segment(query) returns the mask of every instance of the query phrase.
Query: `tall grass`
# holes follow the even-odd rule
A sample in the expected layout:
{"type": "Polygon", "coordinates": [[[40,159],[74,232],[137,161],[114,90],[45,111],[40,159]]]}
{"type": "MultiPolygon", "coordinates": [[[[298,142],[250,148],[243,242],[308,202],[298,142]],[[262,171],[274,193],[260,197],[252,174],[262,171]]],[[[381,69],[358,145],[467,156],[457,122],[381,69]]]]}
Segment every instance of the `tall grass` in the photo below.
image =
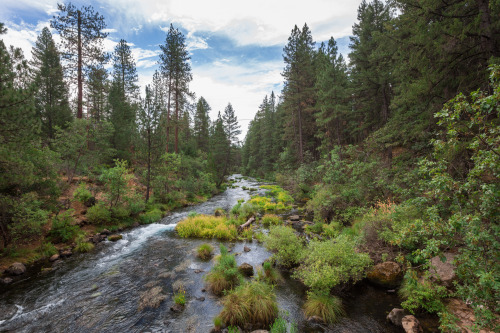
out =
{"type": "Polygon", "coordinates": [[[214,237],[223,240],[233,240],[237,238],[237,231],[235,225],[229,224],[226,218],[222,216],[218,217],[207,215],[195,215],[187,218],[177,224],[176,230],[180,236],[185,238],[189,237],[210,238],[214,237]]]}
{"type": "Polygon", "coordinates": [[[321,318],[324,322],[329,323],[333,323],[339,320],[340,317],[345,315],[345,312],[343,308],[341,299],[337,297],[321,293],[309,293],[308,298],[304,305],[304,312],[307,317],[316,316],[321,318]]]}

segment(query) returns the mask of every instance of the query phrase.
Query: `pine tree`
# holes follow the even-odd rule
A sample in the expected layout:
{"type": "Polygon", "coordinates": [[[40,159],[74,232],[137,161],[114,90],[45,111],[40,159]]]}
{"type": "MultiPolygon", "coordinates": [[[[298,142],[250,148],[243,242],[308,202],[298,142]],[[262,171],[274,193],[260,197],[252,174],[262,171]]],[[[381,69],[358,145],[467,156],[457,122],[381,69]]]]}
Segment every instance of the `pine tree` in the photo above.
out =
{"type": "Polygon", "coordinates": [[[235,156],[233,152],[239,147],[239,142],[238,135],[241,134],[240,126],[238,123],[237,117],[231,103],[229,103],[224,110],[224,113],[222,117],[223,124],[229,144],[227,151],[226,163],[228,170],[231,170],[235,164],[235,156]]]}
{"type": "Polygon", "coordinates": [[[328,42],[326,49],[323,44],[318,53],[319,60],[318,77],[316,84],[317,94],[317,111],[315,115],[318,129],[317,136],[321,141],[321,145],[320,149],[322,153],[326,153],[333,149],[334,144],[340,146],[346,142],[345,124],[347,123],[350,109],[347,71],[347,67],[341,54],[338,54],[338,49],[335,41],[332,37],[328,42]]]}
{"type": "Polygon", "coordinates": [[[304,162],[304,156],[306,151],[311,155],[315,154],[316,144],[314,136],[316,129],[313,114],[315,99],[314,87],[315,81],[314,58],[314,44],[309,27],[305,24],[302,30],[295,26],[284,49],[283,57],[286,65],[283,74],[285,81],[283,92],[283,106],[287,116],[286,133],[285,131],[286,139],[295,145],[289,148],[294,152],[298,162],[300,163],[304,162]]]}
{"type": "Polygon", "coordinates": [[[102,50],[102,45],[103,39],[107,37],[107,33],[103,32],[106,26],[104,17],[95,12],[92,6],[83,6],[80,10],[70,3],[66,4],[58,4],[59,15],[52,18],[51,27],[57,30],[61,38],[61,45],[64,50],[62,56],[68,63],[68,77],[74,77],[74,72],[77,72],[77,83],[78,89],[77,102],[78,106],[77,111],[77,118],[83,118],[83,88],[84,76],[91,65],[100,64],[106,61],[106,56],[102,50]]]}
{"type": "Polygon", "coordinates": [[[209,169],[212,174],[217,186],[219,188],[223,181],[229,170],[229,166],[227,162],[227,152],[230,147],[230,141],[226,133],[223,120],[219,111],[217,120],[214,123],[212,129],[212,133],[210,141],[209,169]]]}
{"type": "Polygon", "coordinates": [[[123,94],[127,97],[128,101],[132,102],[138,98],[138,78],[135,61],[134,60],[129,46],[125,40],[121,39],[116,46],[112,55],[113,67],[113,76],[115,80],[119,80],[122,85],[123,94]]]}
{"type": "Polygon", "coordinates": [[[197,149],[203,151],[207,151],[209,144],[209,131],[210,123],[209,113],[211,109],[207,101],[202,97],[200,97],[196,105],[196,112],[194,118],[194,125],[193,134],[195,138],[196,142],[197,149]]]}
{"type": "Polygon", "coordinates": [[[166,81],[167,87],[167,122],[166,126],[167,144],[166,148],[168,153],[169,146],[170,126],[171,117],[170,114],[172,105],[174,109],[174,126],[175,136],[174,149],[177,154],[178,150],[179,117],[182,113],[182,108],[185,106],[187,97],[191,95],[189,91],[189,83],[192,79],[191,68],[189,61],[190,59],[185,42],[185,37],[178,29],[174,29],[173,25],[171,25],[166,37],[165,45],[160,45],[161,50],[160,59],[161,71],[166,81]]]}
{"type": "Polygon", "coordinates": [[[54,139],[55,127],[65,128],[68,122],[72,121],[72,115],[69,105],[67,88],[63,78],[63,70],[60,61],[59,54],[49,29],[46,26],[38,37],[32,52],[32,58],[31,65],[34,69],[34,80],[36,85],[35,100],[35,104],[36,110],[41,120],[43,137],[49,139],[54,139]]]}
{"type": "Polygon", "coordinates": [[[109,116],[109,102],[110,84],[108,78],[108,73],[102,64],[97,64],[89,68],[87,85],[85,90],[87,95],[87,105],[88,115],[93,121],[98,122],[105,121],[109,116]]]}

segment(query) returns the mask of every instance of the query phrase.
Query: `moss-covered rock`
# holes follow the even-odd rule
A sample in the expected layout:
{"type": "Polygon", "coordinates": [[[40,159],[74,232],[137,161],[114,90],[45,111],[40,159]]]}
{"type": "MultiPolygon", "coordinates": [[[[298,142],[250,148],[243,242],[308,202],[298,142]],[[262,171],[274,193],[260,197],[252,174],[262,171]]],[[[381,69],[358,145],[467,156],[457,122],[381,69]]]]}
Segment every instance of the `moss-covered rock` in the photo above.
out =
{"type": "Polygon", "coordinates": [[[367,277],[370,282],[378,286],[385,288],[394,288],[400,285],[403,275],[401,268],[397,263],[388,261],[388,262],[381,263],[376,265],[367,273],[367,277]]]}
{"type": "Polygon", "coordinates": [[[110,241],[115,242],[122,239],[123,238],[121,234],[117,234],[119,235],[112,235],[108,237],[109,242],[110,241]]]}

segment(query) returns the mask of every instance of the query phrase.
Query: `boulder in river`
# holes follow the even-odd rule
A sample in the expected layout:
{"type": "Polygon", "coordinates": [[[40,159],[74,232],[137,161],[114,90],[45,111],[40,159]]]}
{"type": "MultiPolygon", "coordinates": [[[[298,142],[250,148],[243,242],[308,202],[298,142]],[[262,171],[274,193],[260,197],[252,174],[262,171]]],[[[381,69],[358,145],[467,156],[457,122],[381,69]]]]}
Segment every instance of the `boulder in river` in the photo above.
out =
{"type": "Polygon", "coordinates": [[[402,326],[406,333],[423,333],[423,330],[418,320],[415,316],[411,315],[408,315],[402,318],[402,326]]]}
{"type": "Polygon", "coordinates": [[[114,242],[115,242],[122,239],[124,237],[120,234],[116,235],[112,235],[108,237],[108,240],[114,242]]]}
{"type": "Polygon", "coordinates": [[[238,267],[239,272],[243,275],[247,277],[249,277],[253,276],[254,273],[253,266],[247,263],[244,263],[238,267]]]}
{"type": "Polygon", "coordinates": [[[59,254],[56,254],[52,255],[49,259],[50,262],[54,262],[60,258],[60,255],[59,254]]]}
{"type": "Polygon", "coordinates": [[[251,250],[249,247],[245,246],[244,247],[244,251],[246,252],[250,252],[251,250]]]}
{"type": "Polygon", "coordinates": [[[107,229],[103,229],[100,234],[102,235],[106,235],[106,236],[111,234],[111,232],[107,229]]]}
{"type": "Polygon", "coordinates": [[[71,250],[69,249],[64,249],[66,250],[62,250],[60,253],[60,257],[62,257],[62,258],[71,256],[73,254],[71,250]]]}
{"type": "Polygon", "coordinates": [[[455,255],[451,253],[446,253],[442,256],[436,256],[431,259],[431,266],[429,270],[432,279],[440,281],[444,286],[448,287],[452,287],[453,282],[456,278],[456,274],[455,272],[456,268],[453,263],[455,255]]]}
{"type": "Polygon", "coordinates": [[[184,310],[184,306],[179,304],[174,304],[174,305],[170,307],[170,309],[172,312],[179,313],[183,311],[184,310]]]}
{"type": "Polygon", "coordinates": [[[381,263],[376,265],[368,272],[367,277],[370,282],[378,286],[385,288],[393,288],[398,286],[401,282],[403,276],[402,271],[400,267],[397,263],[388,261],[388,262],[381,263]]]}
{"type": "Polygon", "coordinates": [[[298,215],[293,215],[289,217],[289,220],[292,222],[296,222],[300,221],[300,216],[298,215]]]}
{"type": "Polygon", "coordinates": [[[6,272],[12,275],[20,275],[25,273],[26,272],[26,268],[23,263],[18,262],[14,262],[6,271],[6,272]]]}
{"type": "Polygon", "coordinates": [[[387,320],[389,321],[393,324],[397,326],[402,326],[402,320],[405,315],[404,311],[403,309],[395,308],[394,309],[393,308],[389,314],[388,313],[387,320]]]}

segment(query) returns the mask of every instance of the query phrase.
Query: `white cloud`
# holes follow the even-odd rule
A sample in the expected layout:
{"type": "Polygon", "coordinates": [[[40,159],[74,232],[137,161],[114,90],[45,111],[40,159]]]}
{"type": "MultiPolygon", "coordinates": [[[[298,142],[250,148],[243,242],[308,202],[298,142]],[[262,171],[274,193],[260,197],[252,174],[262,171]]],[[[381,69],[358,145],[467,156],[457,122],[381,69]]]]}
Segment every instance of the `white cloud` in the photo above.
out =
{"type": "Polygon", "coordinates": [[[285,43],[294,25],[308,24],[315,40],[327,40],[331,36],[337,38],[350,34],[352,24],[356,21],[357,7],[361,1],[323,0],[310,0],[306,2],[299,0],[255,0],[246,2],[230,0],[207,1],[203,0],[173,0],[167,1],[143,0],[138,7],[136,0],[99,0],[114,8],[124,22],[135,22],[142,24],[164,25],[168,23],[179,24],[191,34],[201,31],[207,31],[223,34],[232,39],[239,45],[276,45],[285,43]]]}

